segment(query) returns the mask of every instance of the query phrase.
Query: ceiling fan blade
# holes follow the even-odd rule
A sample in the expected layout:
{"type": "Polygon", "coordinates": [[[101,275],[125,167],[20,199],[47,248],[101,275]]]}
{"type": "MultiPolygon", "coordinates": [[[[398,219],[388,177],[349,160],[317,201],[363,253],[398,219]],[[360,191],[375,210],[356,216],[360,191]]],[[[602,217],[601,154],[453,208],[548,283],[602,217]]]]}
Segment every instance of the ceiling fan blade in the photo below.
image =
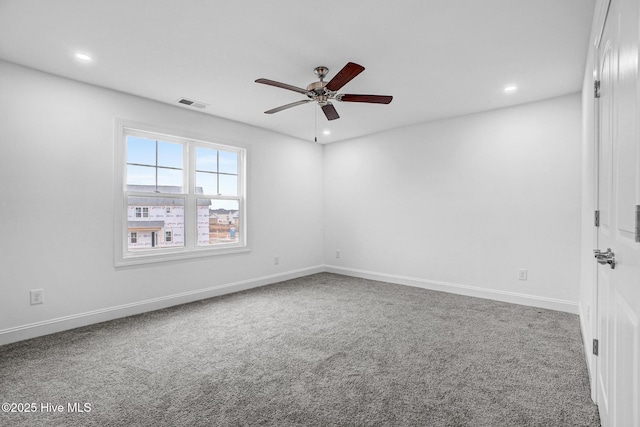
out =
{"type": "Polygon", "coordinates": [[[393,97],[392,96],[370,95],[345,94],[344,94],[337,97],[338,100],[344,102],[354,102],[371,103],[388,104],[392,101],[393,97]]]}
{"type": "Polygon", "coordinates": [[[333,91],[337,91],[362,72],[365,68],[358,64],[353,63],[349,62],[332,78],[326,86],[327,89],[333,91]]]}
{"type": "Polygon", "coordinates": [[[309,100],[304,100],[295,102],[278,107],[275,108],[264,112],[266,113],[264,114],[271,114],[287,109],[313,101],[312,99],[307,99],[309,100]]]}
{"type": "Polygon", "coordinates": [[[255,82],[285,89],[301,93],[305,95],[309,93],[309,91],[305,89],[286,84],[271,80],[262,78],[255,80],[255,82]]]}
{"type": "Polygon", "coordinates": [[[327,104],[321,107],[325,115],[328,120],[334,120],[339,118],[340,117],[337,112],[335,108],[331,103],[327,103],[327,104]]]}

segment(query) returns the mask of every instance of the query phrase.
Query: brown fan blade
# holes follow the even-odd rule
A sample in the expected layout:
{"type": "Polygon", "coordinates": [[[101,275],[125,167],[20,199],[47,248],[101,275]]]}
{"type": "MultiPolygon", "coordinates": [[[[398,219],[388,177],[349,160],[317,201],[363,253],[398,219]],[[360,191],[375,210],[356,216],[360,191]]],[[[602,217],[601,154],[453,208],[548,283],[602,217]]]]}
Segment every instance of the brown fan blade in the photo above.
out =
{"type": "Polygon", "coordinates": [[[321,107],[325,115],[328,120],[334,120],[339,118],[340,117],[337,112],[335,108],[331,103],[327,103],[327,104],[321,107]]]}
{"type": "Polygon", "coordinates": [[[264,114],[271,114],[287,109],[313,101],[312,99],[307,99],[309,100],[304,100],[295,102],[278,107],[275,108],[264,112],[266,113],[264,114]]]}
{"type": "Polygon", "coordinates": [[[337,97],[338,100],[344,102],[354,102],[371,103],[388,104],[392,101],[393,97],[392,96],[370,95],[345,94],[344,94],[337,97]]]}
{"type": "Polygon", "coordinates": [[[286,84],[271,80],[262,78],[255,80],[255,82],[285,89],[301,93],[305,95],[309,93],[309,91],[305,89],[286,84]]]}
{"type": "Polygon", "coordinates": [[[322,111],[327,118],[327,120],[333,120],[341,118],[332,103],[328,102],[328,103],[322,106],[322,111]]]}
{"type": "Polygon", "coordinates": [[[360,65],[350,62],[349,62],[330,80],[326,86],[327,89],[331,91],[337,91],[362,72],[365,68],[360,65]]]}

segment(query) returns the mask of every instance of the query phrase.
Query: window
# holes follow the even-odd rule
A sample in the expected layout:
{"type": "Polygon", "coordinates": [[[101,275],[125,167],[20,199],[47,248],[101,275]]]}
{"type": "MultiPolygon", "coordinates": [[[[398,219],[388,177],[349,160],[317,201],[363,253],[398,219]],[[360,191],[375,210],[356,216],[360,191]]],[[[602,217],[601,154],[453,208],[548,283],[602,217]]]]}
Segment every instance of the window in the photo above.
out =
{"type": "Polygon", "coordinates": [[[242,251],[246,251],[245,178],[246,149],[152,131],[149,127],[118,121],[119,128],[117,144],[116,187],[123,197],[116,199],[117,224],[116,229],[118,246],[116,250],[116,265],[134,264],[242,251]]]}
{"type": "Polygon", "coordinates": [[[149,208],[147,207],[135,207],[135,217],[138,218],[148,218],[149,216],[149,208]]]}

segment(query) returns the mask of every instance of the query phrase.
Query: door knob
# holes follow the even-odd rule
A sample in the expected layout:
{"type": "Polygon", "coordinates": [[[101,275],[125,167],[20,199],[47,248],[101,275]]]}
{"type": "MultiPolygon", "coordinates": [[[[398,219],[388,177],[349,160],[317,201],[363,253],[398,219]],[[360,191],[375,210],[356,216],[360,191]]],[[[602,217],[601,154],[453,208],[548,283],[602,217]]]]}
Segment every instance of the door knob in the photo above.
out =
{"type": "Polygon", "coordinates": [[[609,264],[612,270],[614,269],[616,264],[615,258],[615,254],[611,250],[610,248],[606,248],[608,249],[604,252],[598,249],[594,249],[594,255],[598,263],[603,264],[601,265],[609,264]]]}

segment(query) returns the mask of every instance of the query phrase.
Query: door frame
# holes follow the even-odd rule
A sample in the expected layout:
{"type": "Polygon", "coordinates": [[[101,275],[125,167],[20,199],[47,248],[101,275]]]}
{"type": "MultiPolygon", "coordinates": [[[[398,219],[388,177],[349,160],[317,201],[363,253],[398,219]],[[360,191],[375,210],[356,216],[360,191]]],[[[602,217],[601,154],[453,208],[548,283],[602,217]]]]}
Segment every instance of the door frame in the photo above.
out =
{"type": "MultiPolygon", "coordinates": [[[[600,143],[601,138],[600,131],[601,112],[598,99],[593,93],[592,97],[593,107],[592,123],[593,135],[592,145],[593,165],[591,180],[593,190],[593,212],[600,209],[599,203],[600,143]]],[[[601,81],[600,49],[600,45],[612,0],[599,0],[595,10],[593,27],[595,31],[593,43],[590,47],[593,57],[592,66],[593,80],[601,81]]],[[[590,323],[591,335],[593,339],[600,340],[598,328],[599,303],[598,294],[599,290],[598,281],[598,264],[592,259],[591,280],[592,285],[590,323]]],[[[597,382],[600,366],[598,356],[592,350],[588,354],[591,361],[590,366],[592,367],[590,380],[591,398],[598,405],[598,395],[597,382]]],[[[594,223],[592,234],[592,249],[598,248],[598,229],[594,223]]],[[[588,342],[584,351],[588,351],[591,347],[588,342]]]]}

